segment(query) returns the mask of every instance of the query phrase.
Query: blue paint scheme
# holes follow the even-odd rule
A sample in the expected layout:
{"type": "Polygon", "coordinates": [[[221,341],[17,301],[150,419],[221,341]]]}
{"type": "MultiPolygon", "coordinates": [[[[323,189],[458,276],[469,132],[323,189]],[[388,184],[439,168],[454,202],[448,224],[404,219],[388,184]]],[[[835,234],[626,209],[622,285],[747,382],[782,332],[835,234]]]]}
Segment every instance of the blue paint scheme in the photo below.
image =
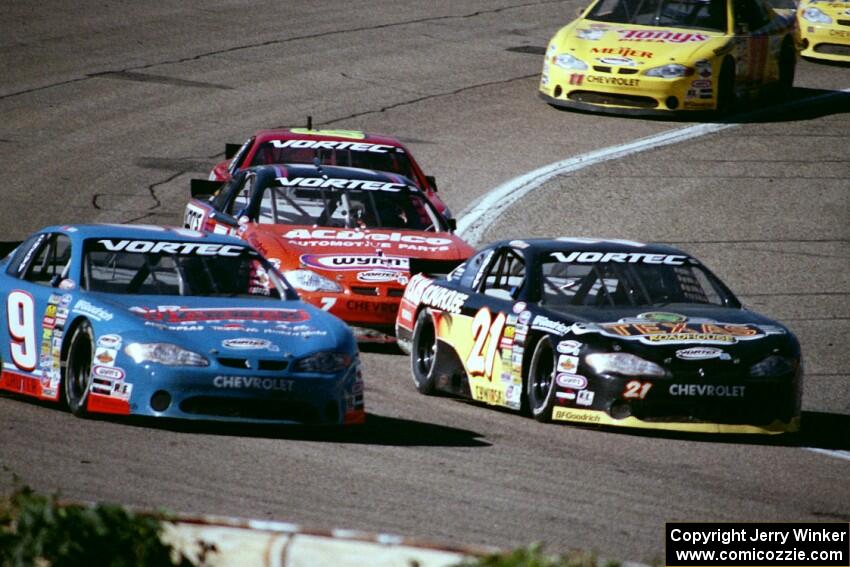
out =
{"type": "Polygon", "coordinates": [[[97,346],[110,347],[120,337],[119,348],[94,354],[115,359],[104,364],[105,382],[132,384],[127,406],[131,415],[269,423],[341,423],[362,421],[363,411],[359,355],[353,333],[340,319],[298,299],[296,292],[289,287],[283,299],[101,293],[82,289],[83,242],[90,238],[142,240],[249,246],[237,238],[178,229],[129,225],[77,225],[47,227],[35,234],[64,234],[71,241],[70,265],[64,278],[40,283],[22,280],[14,267],[24,257],[23,274],[38,252],[29,255],[25,247],[31,238],[0,262],[0,296],[6,308],[0,321],[1,353],[5,390],[7,373],[30,384],[29,395],[59,401],[61,390],[56,354],[64,359],[74,329],[85,319],[90,323],[97,346]],[[204,356],[209,366],[168,366],[153,362],[136,363],[125,350],[129,343],[170,343],[204,356]],[[343,369],[331,374],[293,370],[293,365],[300,359],[322,352],[345,354],[351,362],[343,369]],[[169,392],[172,400],[167,409],[156,411],[151,407],[151,397],[160,390],[169,392]],[[20,330],[26,318],[17,302],[28,303],[27,294],[32,300],[35,315],[30,322],[35,331],[20,330]],[[33,353],[27,351],[28,341],[20,338],[32,331],[38,351],[35,369],[28,368],[33,353]],[[68,309],[64,323],[54,317],[68,309]],[[9,294],[15,290],[23,291],[9,300],[9,294]],[[18,318],[10,331],[10,320],[18,318]]]}

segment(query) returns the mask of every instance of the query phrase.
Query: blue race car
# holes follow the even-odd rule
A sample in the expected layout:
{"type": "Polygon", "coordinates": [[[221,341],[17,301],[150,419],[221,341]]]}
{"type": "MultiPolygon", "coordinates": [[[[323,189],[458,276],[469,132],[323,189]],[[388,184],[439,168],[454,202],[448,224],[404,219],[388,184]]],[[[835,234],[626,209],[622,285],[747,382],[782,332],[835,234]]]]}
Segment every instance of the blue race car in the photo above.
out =
{"type": "Polygon", "coordinates": [[[0,389],[66,404],[75,415],[98,413],[249,422],[350,424],[364,422],[363,386],[358,351],[352,332],[341,320],[298,299],[298,295],[273,266],[243,240],[182,229],[126,225],[81,225],[44,228],[21,243],[0,263],[0,295],[7,308],[0,324],[2,371],[0,389]]]}

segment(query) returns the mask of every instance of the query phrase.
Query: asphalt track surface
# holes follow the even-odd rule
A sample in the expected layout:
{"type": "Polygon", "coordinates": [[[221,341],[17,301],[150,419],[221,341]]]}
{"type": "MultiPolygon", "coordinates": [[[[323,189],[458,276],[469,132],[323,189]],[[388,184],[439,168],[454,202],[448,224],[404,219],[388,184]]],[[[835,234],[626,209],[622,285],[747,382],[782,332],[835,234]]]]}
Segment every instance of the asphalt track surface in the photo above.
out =
{"type": "MultiPolygon", "coordinates": [[[[744,119],[725,130],[598,164],[555,178],[513,205],[485,231],[485,238],[546,235],[603,236],[674,243],[700,256],[752,307],[789,324],[801,339],[806,360],[803,433],[794,441],[642,434],[548,424],[457,400],[421,397],[413,389],[405,356],[366,353],[368,425],[357,432],[335,435],[274,428],[196,427],[75,418],[59,409],[6,396],[0,399],[0,491],[11,490],[13,473],[41,491],[60,490],[66,498],[117,502],[196,513],[214,513],[410,535],[448,542],[509,546],[544,540],[551,549],[584,548],[615,558],[650,561],[662,558],[664,521],[850,521],[850,94],[850,68],[800,62],[793,98],[828,97],[744,119]]],[[[682,122],[604,117],[554,110],[535,97],[541,50],[557,27],[571,18],[580,4],[573,1],[310,2],[192,1],[180,2],[7,2],[0,25],[0,150],[5,172],[0,190],[2,239],[18,239],[42,225],[89,221],[179,224],[190,178],[203,176],[222,155],[224,142],[239,142],[261,127],[303,124],[311,114],[317,126],[366,129],[395,135],[407,142],[457,215],[499,184],[546,164],[690,125],[682,122]]]]}

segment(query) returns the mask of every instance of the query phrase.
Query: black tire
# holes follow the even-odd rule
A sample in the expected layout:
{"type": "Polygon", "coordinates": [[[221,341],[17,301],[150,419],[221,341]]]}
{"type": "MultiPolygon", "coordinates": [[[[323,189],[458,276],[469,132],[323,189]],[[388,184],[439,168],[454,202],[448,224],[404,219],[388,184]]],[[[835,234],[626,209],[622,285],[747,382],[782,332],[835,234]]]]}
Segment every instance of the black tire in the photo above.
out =
{"type": "Polygon", "coordinates": [[[75,416],[82,417],[87,414],[86,405],[91,385],[92,377],[91,371],[94,358],[94,336],[90,323],[84,320],[74,328],[70,340],[64,369],[63,384],[65,398],[69,409],[75,416]]]}
{"type": "Polygon", "coordinates": [[[717,103],[716,111],[719,116],[726,116],[730,115],[735,111],[736,105],[735,78],[735,70],[734,63],[726,59],[722,65],[718,80],[717,103]]]}
{"type": "Polygon", "coordinates": [[[555,404],[555,359],[554,350],[548,337],[544,337],[536,344],[532,358],[526,383],[526,394],[529,412],[537,420],[543,422],[551,421],[552,410],[555,404]]]}
{"type": "Polygon", "coordinates": [[[778,96],[779,100],[783,100],[788,99],[792,90],[795,77],[796,65],[796,51],[791,41],[786,41],[783,45],[780,55],[779,64],[778,96]]]}
{"type": "Polygon", "coordinates": [[[426,308],[421,310],[416,320],[411,345],[411,369],[414,383],[418,391],[423,394],[428,395],[435,393],[435,384],[434,371],[437,345],[436,334],[430,310],[426,308]]]}

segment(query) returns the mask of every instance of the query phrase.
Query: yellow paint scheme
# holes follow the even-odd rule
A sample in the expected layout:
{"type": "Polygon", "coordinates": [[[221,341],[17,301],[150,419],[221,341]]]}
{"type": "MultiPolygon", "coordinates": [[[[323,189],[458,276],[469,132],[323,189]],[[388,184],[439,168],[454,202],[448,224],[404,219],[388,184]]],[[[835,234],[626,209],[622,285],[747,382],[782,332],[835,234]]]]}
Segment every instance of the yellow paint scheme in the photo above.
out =
{"type": "MultiPolygon", "coordinates": [[[[724,61],[735,62],[735,89],[739,98],[752,98],[766,84],[779,80],[779,58],[783,40],[792,34],[790,13],[774,13],[772,22],[756,34],[735,33],[731,29],[724,33],[708,30],[597,22],[584,18],[594,8],[593,3],[579,18],[559,30],[550,41],[545,55],[539,90],[543,99],[556,106],[652,113],[676,111],[701,111],[717,109],[719,75],[724,61]],[[687,76],[672,78],[648,76],[647,70],[674,63],[688,67],[687,76]],[[577,59],[587,68],[565,68],[556,62],[566,53],[577,59]]],[[[730,2],[728,21],[733,21],[730,2]]]]}
{"type": "Polygon", "coordinates": [[[361,131],[349,130],[312,130],[304,128],[292,128],[290,132],[297,134],[345,138],[362,140],[366,138],[365,133],[361,131]]]}
{"type": "MultiPolygon", "coordinates": [[[[437,338],[450,346],[459,357],[467,374],[472,398],[477,401],[496,406],[510,407],[507,398],[507,388],[513,382],[502,380],[503,363],[501,349],[497,347],[496,355],[492,361],[492,372],[474,373],[470,371],[469,364],[473,351],[476,346],[475,334],[473,330],[473,317],[457,314],[435,313],[435,326],[437,338]]],[[[492,348],[491,342],[494,338],[488,335],[483,344],[479,346],[484,354],[492,348]]]]}
{"type": "Polygon", "coordinates": [[[829,1],[808,0],[800,3],[796,13],[798,26],[797,33],[797,44],[801,47],[801,56],[830,61],[845,62],[850,62],[850,1],[837,2],[829,1]],[[805,10],[815,8],[831,19],[831,23],[813,22],[804,17],[805,10]],[[825,44],[831,44],[835,46],[847,46],[843,54],[836,54],[817,52],[818,46],[822,49],[825,44]]]}
{"type": "Polygon", "coordinates": [[[634,417],[628,417],[621,419],[616,419],[601,411],[559,407],[554,407],[552,417],[552,421],[564,421],[594,425],[615,426],[659,430],[667,430],[698,433],[755,434],[772,434],[791,433],[799,431],[800,425],[800,417],[794,417],[788,423],[776,420],[769,424],[761,426],[738,424],[723,424],[703,422],[654,422],[644,421],[634,417]]]}

